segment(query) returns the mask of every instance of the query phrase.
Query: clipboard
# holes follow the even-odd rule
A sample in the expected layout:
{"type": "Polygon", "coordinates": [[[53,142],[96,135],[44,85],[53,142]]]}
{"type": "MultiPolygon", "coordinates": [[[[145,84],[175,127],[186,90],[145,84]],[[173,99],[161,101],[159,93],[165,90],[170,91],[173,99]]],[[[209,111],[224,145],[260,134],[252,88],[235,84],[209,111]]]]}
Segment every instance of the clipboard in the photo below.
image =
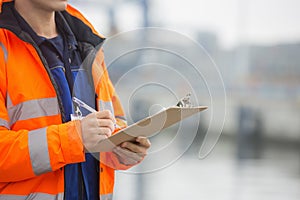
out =
{"type": "Polygon", "coordinates": [[[183,107],[173,106],[175,107],[170,107],[159,112],[151,116],[145,118],[119,131],[113,135],[106,139],[100,141],[98,145],[99,145],[100,152],[111,152],[114,147],[119,145],[123,142],[128,141],[134,141],[136,137],[141,136],[149,137],[166,128],[182,120],[202,111],[208,108],[207,106],[189,107],[183,107]]]}

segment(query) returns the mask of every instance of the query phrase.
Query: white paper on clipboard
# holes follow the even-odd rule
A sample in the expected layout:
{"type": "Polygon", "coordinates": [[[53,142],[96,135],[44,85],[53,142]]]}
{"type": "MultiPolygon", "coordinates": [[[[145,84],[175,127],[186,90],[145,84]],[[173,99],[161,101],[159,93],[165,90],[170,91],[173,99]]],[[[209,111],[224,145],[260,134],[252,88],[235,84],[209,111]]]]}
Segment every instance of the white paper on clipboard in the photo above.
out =
{"type": "Polygon", "coordinates": [[[136,137],[141,136],[149,137],[162,130],[184,119],[204,110],[208,108],[207,106],[189,107],[180,107],[174,106],[176,107],[170,107],[153,115],[143,119],[119,131],[113,135],[106,139],[99,142],[100,152],[110,152],[115,146],[119,145],[123,142],[128,141],[133,141],[136,137]]]}

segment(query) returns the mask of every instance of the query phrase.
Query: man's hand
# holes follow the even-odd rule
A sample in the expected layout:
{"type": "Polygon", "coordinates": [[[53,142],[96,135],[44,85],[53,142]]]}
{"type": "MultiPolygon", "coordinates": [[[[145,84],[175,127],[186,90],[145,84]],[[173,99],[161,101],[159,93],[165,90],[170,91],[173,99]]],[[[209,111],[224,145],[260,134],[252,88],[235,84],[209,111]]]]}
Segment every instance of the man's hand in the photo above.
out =
{"type": "Polygon", "coordinates": [[[114,127],[114,119],[110,111],[106,110],[98,112],[89,114],[81,120],[82,139],[86,151],[93,152],[98,152],[97,148],[98,144],[101,140],[105,139],[111,135],[115,128],[114,127]]]}
{"type": "Polygon", "coordinates": [[[113,151],[118,157],[119,161],[123,164],[128,165],[134,165],[142,161],[145,156],[146,156],[147,152],[151,145],[150,141],[145,137],[137,137],[135,141],[133,142],[125,142],[121,144],[121,145],[114,148],[113,151]]]}

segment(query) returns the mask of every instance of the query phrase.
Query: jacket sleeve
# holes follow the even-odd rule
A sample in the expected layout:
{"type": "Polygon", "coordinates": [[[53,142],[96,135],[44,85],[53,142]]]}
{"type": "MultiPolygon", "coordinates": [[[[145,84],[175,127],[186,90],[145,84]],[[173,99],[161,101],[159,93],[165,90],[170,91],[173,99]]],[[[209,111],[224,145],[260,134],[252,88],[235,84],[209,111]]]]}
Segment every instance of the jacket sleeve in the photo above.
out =
{"type": "Polygon", "coordinates": [[[83,162],[84,160],[84,152],[82,143],[80,138],[80,134],[78,130],[79,122],[69,122],[69,123],[58,125],[54,125],[43,128],[30,131],[26,130],[14,131],[9,130],[5,127],[0,127],[0,182],[13,182],[28,179],[48,172],[57,170],[70,163],[83,162]]]}
{"type": "Polygon", "coordinates": [[[15,182],[31,178],[47,172],[58,170],[65,165],[71,163],[84,161],[84,149],[81,140],[81,129],[79,121],[74,121],[63,124],[50,126],[34,130],[28,130],[24,129],[16,131],[11,130],[6,103],[7,105],[7,86],[5,60],[5,54],[0,45],[0,128],[0,182],[15,182]]]}

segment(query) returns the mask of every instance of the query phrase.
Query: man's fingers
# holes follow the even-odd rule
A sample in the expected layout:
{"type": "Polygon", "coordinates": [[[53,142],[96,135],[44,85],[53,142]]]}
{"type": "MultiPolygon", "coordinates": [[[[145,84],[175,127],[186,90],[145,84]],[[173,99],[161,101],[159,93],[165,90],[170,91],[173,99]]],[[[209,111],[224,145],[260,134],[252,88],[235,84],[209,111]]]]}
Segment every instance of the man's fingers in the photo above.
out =
{"type": "Polygon", "coordinates": [[[109,119],[114,120],[114,118],[112,114],[109,110],[103,110],[105,111],[100,111],[96,113],[95,113],[97,118],[100,119],[109,119]]]}
{"type": "Polygon", "coordinates": [[[139,145],[139,142],[138,144],[131,142],[125,142],[121,144],[122,149],[123,148],[126,148],[131,151],[135,153],[138,153],[144,156],[146,155],[147,149],[143,146],[139,145]]]}
{"type": "Polygon", "coordinates": [[[151,145],[150,141],[145,137],[139,137],[133,142],[125,142],[121,144],[121,145],[114,148],[114,150],[113,150],[116,155],[118,155],[120,161],[128,165],[134,165],[138,163],[139,162],[141,162],[146,155],[147,154],[147,150],[151,145]]]}
{"type": "Polygon", "coordinates": [[[148,149],[149,147],[150,149],[151,144],[148,138],[140,136],[136,138],[136,142],[137,142],[142,146],[143,146],[148,149]]]}
{"type": "Polygon", "coordinates": [[[118,146],[113,149],[113,152],[118,155],[121,160],[121,162],[128,165],[132,165],[136,164],[142,160],[143,158],[143,156],[137,153],[132,152],[126,149],[122,148],[118,146]]]}
{"type": "Polygon", "coordinates": [[[109,119],[97,119],[98,123],[98,126],[101,127],[105,127],[110,129],[112,133],[114,131],[115,127],[113,121],[109,119]]]}
{"type": "Polygon", "coordinates": [[[142,136],[138,137],[137,137],[135,141],[137,142],[125,142],[121,144],[122,149],[123,148],[126,148],[133,152],[142,154],[144,157],[147,153],[147,150],[151,145],[150,141],[145,137],[140,137],[142,136]]]}
{"type": "MultiPolygon", "coordinates": [[[[90,152],[99,152],[99,142],[105,139],[107,139],[107,138],[109,134],[108,135],[106,134],[91,134],[93,135],[89,135],[88,137],[83,135],[84,143],[84,145],[85,151],[90,152]]],[[[106,132],[104,129],[103,133],[106,132]]],[[[99,130],[98,131],[99,133],[99,130]]]]}
{"type": "Polygon", "coordinates": [[[112,133],[112,132],[110,128],[102,127],[100,129],[99,127],[98,135],[105,135],[106,137],[110,137],[112,133]]]}
{"type": "Polygon", "coordinates": [[[81,119],[82,138],[86,150],[90,152],[98,152],[98,145],[100,141],[107,138],[111,136],[114,131],[115,128],[114,123],[114,119],[110,111],[106,110],[107,111],[103,111],[92,113],[81,119]]]}

